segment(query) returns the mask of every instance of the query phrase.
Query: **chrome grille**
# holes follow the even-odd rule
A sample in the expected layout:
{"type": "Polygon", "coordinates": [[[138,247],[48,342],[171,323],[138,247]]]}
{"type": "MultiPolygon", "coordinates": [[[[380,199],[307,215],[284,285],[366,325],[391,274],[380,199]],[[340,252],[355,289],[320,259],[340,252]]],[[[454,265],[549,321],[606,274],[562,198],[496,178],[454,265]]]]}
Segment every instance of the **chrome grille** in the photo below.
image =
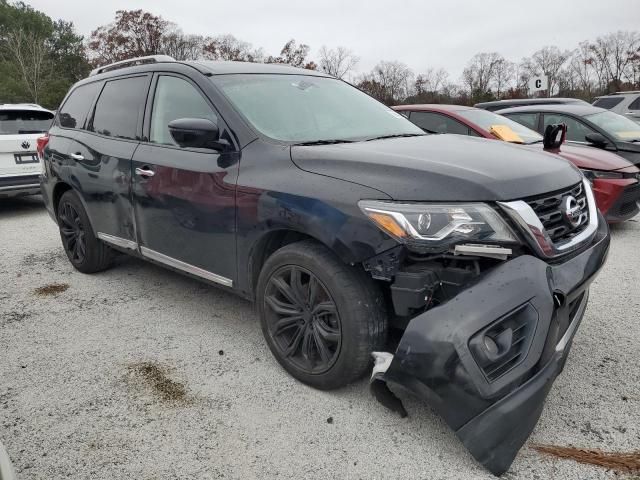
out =
{"type": "Polygon", "coordinates": [[[580,183],[566,190],[524,200],[531,207],[539,219],[551,240],[555,243],[561,243],[570,239],[584,230],[587,226],[589,222],[589,210],[587,207],[587,198],[582,183],[580,183]],[[566,204],[571,197],[575,199],[575,203],[579,210],[578,223],[573,225],[568,218],[566,204]]]}

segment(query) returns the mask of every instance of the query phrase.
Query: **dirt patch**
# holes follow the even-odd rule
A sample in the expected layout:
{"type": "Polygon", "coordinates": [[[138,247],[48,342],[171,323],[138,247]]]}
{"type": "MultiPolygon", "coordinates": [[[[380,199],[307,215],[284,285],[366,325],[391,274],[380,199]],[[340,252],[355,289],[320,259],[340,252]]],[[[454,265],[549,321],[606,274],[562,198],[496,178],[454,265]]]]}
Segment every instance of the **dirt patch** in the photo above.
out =
{"type": "Polygon", "coordinates": [[[0,315],[0,325],[6,325],[14,323],[18,323],[28,319],[31,315],[30,313],[21,311],[10,311],[0,315]]]}
{"type": "Polygon", "coordinates": [[[615,471],[621,473],[640,473],[640,450],[633,452],[624,453],[612,452],[604,452],[600,450],[592,449],[581,449],[573,447],[562,447],[550,445],[533,445],[532,448],[543,454],[566,459],[570,459],[580,463],[594,465],[615,471]]]}
{"type": "Polygon", "coordinates": [[[65,283],[55,283],[47,285],[35,289],[34,294],[41,296],[47,296],[56,295],[61,293],[65,291],[69,288],[69,285],[65,283]]]}
{"type": "Polygon", "coordinates": [[[182,384],[173,380],[168,377],[168,369],[154,362],[139,362],[128,366],[128,370],[132,375],[131,381],[137,381],[136,385],[142,384],[151,389],[154,395],[163,402],[173,404],[185,404],[190,402],[186,387],[182,384]]]}

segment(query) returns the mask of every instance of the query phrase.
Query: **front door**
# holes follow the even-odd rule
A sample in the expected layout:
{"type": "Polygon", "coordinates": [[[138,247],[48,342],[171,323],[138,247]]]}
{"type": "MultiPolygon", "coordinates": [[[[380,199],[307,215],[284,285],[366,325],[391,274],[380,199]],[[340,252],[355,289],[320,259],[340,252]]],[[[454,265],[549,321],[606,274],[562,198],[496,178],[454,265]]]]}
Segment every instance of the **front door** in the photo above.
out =
{"type": "Polygon", "coordinates": [[[179,147],[171,136],[168,127],[169,122],[181,118],[203,118],[212,120],[224,131],[223,122],[198,87],[187,78],[171,74],[160,74],[155,77],[152,86],[153,96],[147,111],[148,120],[145,135],[149,138],[135,150],[132,165],[132,187],[137,236],[141,253],[146,257],[172,267],[227,286],[232,286],[236,277],[235,250],[235,188],[237,177],[237,162],[228,160],[237,153],[222,153],[208,149],[179,147]]]}

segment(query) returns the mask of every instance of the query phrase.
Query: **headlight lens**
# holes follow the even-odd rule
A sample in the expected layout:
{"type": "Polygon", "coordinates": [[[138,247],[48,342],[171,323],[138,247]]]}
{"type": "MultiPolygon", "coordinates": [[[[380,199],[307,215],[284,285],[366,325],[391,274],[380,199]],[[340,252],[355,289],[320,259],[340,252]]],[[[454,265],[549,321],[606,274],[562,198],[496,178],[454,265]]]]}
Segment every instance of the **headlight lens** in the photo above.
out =
{"type": "Polygon", "coordinates": [[[415,247],[433,249],[444,249],[453,244],[471,240],[476,242],[511,243],[518,242],[517,238],[509,226],[494,209],[484,203],[456,204],[416,204],[366,200],[358,203],[361,210],[381,229],[399,241],[415,247]]]}
{"type": "Polygon", "coordinates": [[[584,175],[588,180],[592,181],[596,179],[621,179],[626,177],[623,173],[611,171],[602,171],[596,170],[580,169],[584,175]]]}

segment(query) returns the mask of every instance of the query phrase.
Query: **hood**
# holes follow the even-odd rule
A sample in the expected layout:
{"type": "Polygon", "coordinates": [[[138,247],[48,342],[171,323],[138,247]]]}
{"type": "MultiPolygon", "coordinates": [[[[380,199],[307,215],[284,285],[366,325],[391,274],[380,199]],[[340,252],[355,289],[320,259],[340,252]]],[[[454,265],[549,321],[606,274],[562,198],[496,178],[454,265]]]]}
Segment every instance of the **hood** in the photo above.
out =
{"type": "MultiPolygon", "coordinates": [[[[587,146],[578,146],[563,144],[557,154],[580,168],[605,171],[622,171],[630,173],[637,173],[639,170],[630,162],[619,155],[609,151],[587,146]]],[[[542,144],[535,144],[527,147],[543,150],[542,144]]]]}
{"type": "Polygon", "coordinates": [[[385,193],[393,199],[405,201],[504,201],[537,195],[565,188],[580,181],[581,175],[575,168],[555,155],[529,150],[508,143],[456,135],[427,135],[423,136],[320,146],[293,146],[291,152],[293,162],[302,170],[333,177],[374,188],[385,193]]]}

